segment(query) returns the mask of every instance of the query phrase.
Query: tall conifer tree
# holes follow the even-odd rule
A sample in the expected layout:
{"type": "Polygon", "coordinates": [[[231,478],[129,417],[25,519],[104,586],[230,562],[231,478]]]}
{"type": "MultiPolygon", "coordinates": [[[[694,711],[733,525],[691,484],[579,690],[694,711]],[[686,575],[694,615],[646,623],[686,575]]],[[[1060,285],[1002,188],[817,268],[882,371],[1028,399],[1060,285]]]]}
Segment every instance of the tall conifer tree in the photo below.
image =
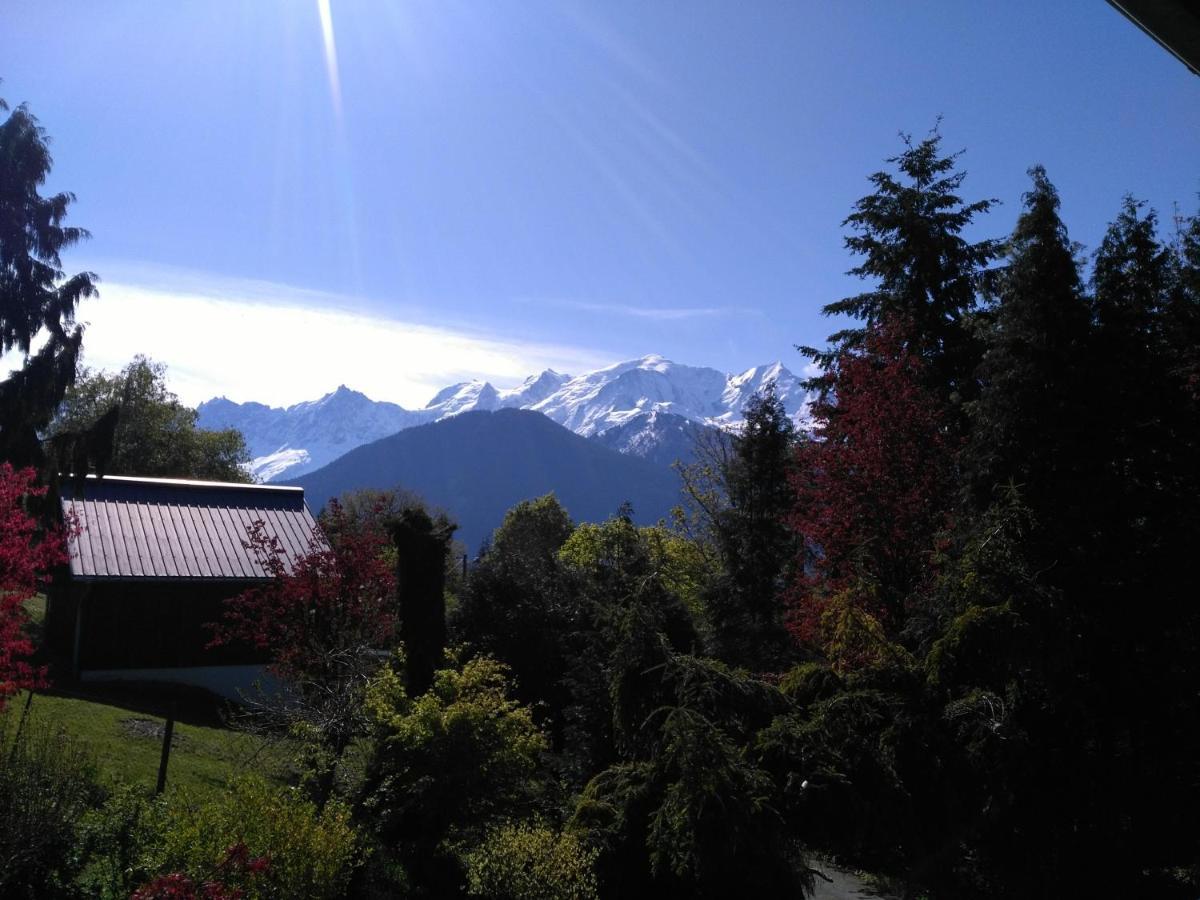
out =
{"type": "MultiPolygon", "coordinates": [[[[979,290],[988,266],[1000,252],[996,240],[970,241],[963,235],[979,214],[986,213],[996,201],[988,199],[967,203],[958,196],[966,173],[956,169],[959,154],[942,155],[940,133],[935,129],[917,144],[905,135],[905,152],[888,160],[899,172],[880,171],[870,176],[875,192],[859,200],[845,222],[855,233],[844,239],[848,249],[863,259],[849,274],[877,281],[873,289],[826,305],[822,312],[828,316],[846,315],[869,326],[888,320],[907,322],[915,350],[928,362],[934,385],[947,399],[973,396],[972,381],[980,350],[966,325],[966,318],[976,309],[979,290]]],[[[828,368],[841,351],[860,346],[867,330],[856,325],[831,334],[828,349],[800,348],[828,368]]]]}
{"type": "MultiPolygon", "coordinates": [[[[1080,501],[1095,488],[1088,483],[1094,385],[1086,372],[1092,323],[1074,246],[1059,215],[1060,197],[1041,166],[1028,170],[1034,185],[1024,196],[1024,208],[1006,248],[1007,264],[997,279],[997,303],[988,326],[983,329],[986,351],[978,371],[982,394],[971,406],[971,435],[964,452],[963,467],[977,506],[986,508],[996,497],[996,488],[1013,482],[1037,521],[1058,531],[1078,531],[1080,501]]],[[[1065,538],[1054,540],[1049,555],[1053,558],[1065,538]]]]}
{"type": "Polygon", "coordinates": [[[716,654],[727,661],[757,670],[768,669],[779,662],[786,643],[780,597],[787,568],[796,555],[797,539],[785,522],[793,501],[790,477],[795,437],[793,425],[772,384],[752,399],[746,409],[744,429],[732,440],[732,452],[725,474],[728,505],[716,515],[716,529],[724,573],[709,593],[707,605],[716,654]]]}
{"type": "MultiPolygon", "coordinates": [[[[0,352],[16,351],[24,356],[24,364],[0,384],[0,458],[19,464],[41,463],[43,457],[39,434],[46,428],[66,391],[75,379],[83,332],[73,317],[81,299],[95,295],[96,276],[89,271],[67,276],[62,267],[60,253],[88,236],[84,229],[63,225],[74,195],[66,191],[44,198],[39,192],[52,166],[47,134],[27,108],[21,104],[0,125],[0,352]]],[[[0,111],[9,109],[0,99],[0,111]]]]}

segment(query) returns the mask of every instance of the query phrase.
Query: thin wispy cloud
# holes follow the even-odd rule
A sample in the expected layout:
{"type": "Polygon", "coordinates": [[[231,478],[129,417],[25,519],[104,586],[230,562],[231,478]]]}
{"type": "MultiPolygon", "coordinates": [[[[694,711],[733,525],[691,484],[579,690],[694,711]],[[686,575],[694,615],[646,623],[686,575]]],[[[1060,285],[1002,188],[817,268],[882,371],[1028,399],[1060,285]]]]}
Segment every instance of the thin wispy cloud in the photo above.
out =
{"type": "Polygon", "coordinates": [[[145,283],[123,280],[105,281],[100,299],[83,303],[78,319],[85,324],[85,364],[94,369],[117,370],[140,352],[168,365],[168,385],[189,405],[220,395],[239,401],[254,400],[277,406],[316,398],[344,383],[378,400],[389,400],[411,408],[423,406],[444,385],[475,378],[491,380],[499,387],[515,385],[529,375],[548,368],[571,372],[584,371],[612,362],[610,357],[586,348],[526,341],[464,328],[451,328],[355,307],[348,298],[260,282],[220,282],[206,289],[196,278],[181,277],[175,286],[162,276],[145,283]]]}
{"type": "Polygon", "coordinates": [[[653,307],[558,299],[532,301],[542,305],[585,312],[664,322],[725,317],[730,316],[761,315],[761,310],[736,307],[653,307]]]}

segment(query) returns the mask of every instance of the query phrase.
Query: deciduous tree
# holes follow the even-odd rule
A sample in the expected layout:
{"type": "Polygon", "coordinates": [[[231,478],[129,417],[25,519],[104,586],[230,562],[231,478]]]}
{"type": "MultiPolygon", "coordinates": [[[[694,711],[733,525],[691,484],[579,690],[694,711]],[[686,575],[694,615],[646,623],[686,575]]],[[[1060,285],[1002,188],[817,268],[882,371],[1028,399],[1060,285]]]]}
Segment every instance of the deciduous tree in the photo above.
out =
{"type": "Polygon", "coordinates": [[[107,474],[192,478],[240,482],[251,481],[245,466],[250,460],[243,436],[236,429],[210,430],[197,428],[197,412],[183,404],[166,386],[166,366],[139,354],[117,374],[84,370],[68,392],[48,432],[52,443],[61,436],[87,433],[115,411],[117,415],[111,455],[106,468],[107,474]]]}
{"type": "Polygon", "coordinates": [[[364,726],[363,704],[367,682],[381,664],[379,653],[392,647],[397,634],[396,583],[386,535],[364,523],[350,523],[335,502],[328,511],[338,540],[328,543],[319,532],[313,534],[307,554],[290,561],[280,544],[261,521],[253,524],[248,542],[272,580],[226,601],[223,619],[214,625],[213,645],[244,643],[270,654],[270,671],[287,686],[282,695],[268,692],[246,699],[268,725],[284,726],[313,749],[317,799],[323,804],[332,788],[336,767],[348,745],[364,726]]]}
{"type": "Polygon", "coordinates": [[[853,604],[882,623],[889,634],[895,635],[903,625],[911,595],[926,577],[935,535],[947,524],[952,443],[947,435],[942,402],[929,385],[926,361],[909,342],[907,322],[889,319],[869,327],[859,348],[843,350],[829,370],[833,392],[814,403],[814,439],[798,447],[794,477],[796,499],[791,524],[807,545],[806,557],[799,565],[791,599],[791,626],[800,640],[821,640],[822,617],[832,597],[850,591],[853,604]]]}
{"type": "Polygon", "coordinates": [[[33,468],[15,469],[7,462],[0,462],[0,711],[4,706],[6,699],[18,690],[35,688],[44,684],[45,670],[30,663],[34,648],[25,629],[28,619],[24,605],[41,588],[53,567],[68,561],[61,530],[44,531],[26,509],[27,500],[45,495],[46,488],[37,486],[33,468]]]}

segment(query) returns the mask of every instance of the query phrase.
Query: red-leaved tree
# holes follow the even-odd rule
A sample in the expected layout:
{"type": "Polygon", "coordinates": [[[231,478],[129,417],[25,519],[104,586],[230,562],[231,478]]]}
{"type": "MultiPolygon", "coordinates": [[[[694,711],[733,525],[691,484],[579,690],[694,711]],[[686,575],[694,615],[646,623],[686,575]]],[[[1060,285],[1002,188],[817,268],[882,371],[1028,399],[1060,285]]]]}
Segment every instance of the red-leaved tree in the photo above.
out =
{"type": "Polygon", "coordinates": [[[246,896],[245,885],[252,884],[255,878],[270,869],[270,860],[268,856],[251,857],[245,843],[240,841],[228,847],[222,860],[206,878],[198,880],[180,872],[159,876],[136,890],[130,900],[243,900],[246,896]]]}
{"type": "Polygon", "coordinates": [[[337,763],[362,724],[362,702],[365,685],[381,664],[381,652],[392,648],[397,636],[396,585],[390,542],[376,517],[350,515],[334,500],[323,519],[329,539],[316,530],[305,555],[291,561],[261,520],[251,527],[246,546],[253,550],[271,579],[227,601],[222,621],[213,625],[214,638],[210,645],[247,644],[269,654],[269,671],[283,683],[283,692],[260,692],[257,697],[245,697],[260,722],[274,729],[283,728],[318,752],[312,759],[319,802],[327,799],[337,763]]]}
{"type": "Polygon", "coordinates": [[[796,501],[790,524],[805,541],[808,556],[789,594],[789,623],[794,635],[803,642],[827,644],[831,604],[849,605],[893,636],[903,624],[907,603],[921,583],[937,533],[945,526],[952,454],[938,395],[929,388],[927,364],[910,347],[903,324],[895,321],[870,327],[860,348],[841,352],[828,373],[828,393],[813,406],[814,438],[799,445],[793,477],[796,501]]]}
{"type": "Polygon", "coordinates": [[[24,604],[39,590],[53,567],[66,562],[67,558],[62,531],[56,528],[45,532],[25,508],[26,500],[46,495],[46,488],[37,485],[33,468],[14,469],[8,462],[0,463],[0,710],[4,707],[7,698],[19,690],[40,688],[45,685],[45,669],[29,663],[35,649],[26,632],[27,616],[24,604]]]}

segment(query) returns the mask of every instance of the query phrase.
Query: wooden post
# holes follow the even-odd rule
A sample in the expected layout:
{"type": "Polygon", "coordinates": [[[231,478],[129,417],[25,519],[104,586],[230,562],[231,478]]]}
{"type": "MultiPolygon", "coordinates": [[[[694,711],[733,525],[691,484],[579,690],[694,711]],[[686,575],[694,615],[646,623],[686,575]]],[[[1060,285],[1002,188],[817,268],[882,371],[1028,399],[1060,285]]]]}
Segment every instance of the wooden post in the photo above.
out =
{"type": "Polygon", "coordinates": [[[78,680],[81,676],[81,650],[85,620],[85,604],[91,589],[90,584],[85,584],[79,594],[76,607],[75,628],[72,659],[72,676],[78,680]]]}
{"type": "Polygon", "coordinates": [[[169,757],[173,735],[177,705],[177,701],[172,701],[165,726],[156,790],[156,795],[162,794],[165,788],[167,776],[169,757]]]}

